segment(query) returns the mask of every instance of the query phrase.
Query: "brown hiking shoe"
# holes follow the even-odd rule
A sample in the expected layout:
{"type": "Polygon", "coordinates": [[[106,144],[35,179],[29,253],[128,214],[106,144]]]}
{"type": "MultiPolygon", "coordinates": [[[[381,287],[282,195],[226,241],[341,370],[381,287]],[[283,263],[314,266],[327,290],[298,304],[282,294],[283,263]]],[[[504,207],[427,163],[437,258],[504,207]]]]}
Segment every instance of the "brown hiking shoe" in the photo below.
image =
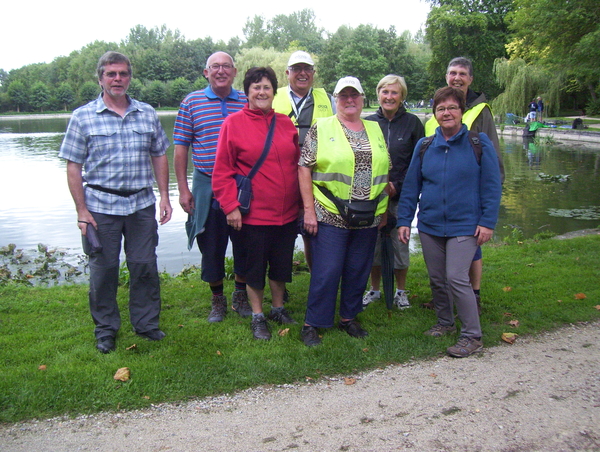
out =
{"type": "Polygon", "coordinates": [[[483,349],[483,343],[479,340],[472,337],[461,336],[455,345],[448,348],[447,352],[450,356],[460,358],[467,357],[474,353],[479,352],[483,349]]]}
{"type": "Polygon", "coordinates": [[[268,327],[266,318],[263,316],[259,317],[252,318],[251,327],[251,331],[252,329],[254,339],[261,340],[271,340],[271,334],[268,327]]]}
{"type": "Polygon", "coordinates": [[[436,324],[428,330],[423,333],[427,335],[435,337],[439,337],[456,332],[456,328],[454,325],[450,326],[445,326],[440,324],[436,324]]]}
{"type": "Polygon", "coordinates": [[[236,311],[243,319],[252,315],[252,310],[249,304],[248,300],[248,296],[246,291],[237,290],[232,293],[232,310],[236,311]]]}
{"type": "Polygon", "coordinates": [[[221,322],[224,318],[227,312],[227,298],[223,295],[213,295],[212,300],[212,308],[209,314],[208,318],[208,322],[212,323],[221,322]]]}

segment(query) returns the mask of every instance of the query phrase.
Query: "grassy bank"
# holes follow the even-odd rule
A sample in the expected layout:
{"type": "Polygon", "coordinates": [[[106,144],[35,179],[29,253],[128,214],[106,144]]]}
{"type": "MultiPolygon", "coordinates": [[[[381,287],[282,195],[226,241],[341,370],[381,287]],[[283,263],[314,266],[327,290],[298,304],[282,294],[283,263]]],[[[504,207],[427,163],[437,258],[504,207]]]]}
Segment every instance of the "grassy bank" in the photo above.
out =
{"type": "MultiPolygon", "coordinates": [[[[129,410],[167,401],[184,401],[192,398],[230,392],[261,384],[281,384],[316,379],[324,375],[343,375],[390,364],[439,356],[457,337],[435,339],[421,334],[435,322],[435,313],[419,308],[421,303],[429,300],[430,294],[425,266],[421,254],[412,257],[408,281],[413,309],[388,313],[383,302],[370,305],[360,318],[370,337],[359,341],[335,329],[324,331],[322,346],[306,348],[299,339],[300,324],[291,326],[287,335],[274,335],[270,342],[253,341],[248,320],[230,312],[223,324],[207,324],[210,293],[195,273],[184,279],[167,279],[163,285],[163,310],[161,324],[167,336],[161,343],[148,342],[134,335],[127,319],[126,288],[119,289],[123,322],[115,352],[104,356],[94,349],[93,327],[88,311],[86,286],[65,286],[46,288],[0,287],[0,422],[12,422],[25,419],[90,413],[102,410],[129,410]],[[131,379],[126,382],[114,381],[113,376],[121,366],[131,369],[131,379]]],[[[485,346],[499,345],[502,333],[534,334],[570,323],[600,319],[600,265],[600,235],[565,240],[527,241],[521,244],[485,246],[482,322],[485,346]],[[517,320],[518,326],[508,324],[517,320]]],[[[287,307],[298,322],[302,321],[310,275],[300,273],[289,286],[292,295],[287,307]]],[[[226,289],[231,292],[233,283],[227,282],[226,289]]]]}

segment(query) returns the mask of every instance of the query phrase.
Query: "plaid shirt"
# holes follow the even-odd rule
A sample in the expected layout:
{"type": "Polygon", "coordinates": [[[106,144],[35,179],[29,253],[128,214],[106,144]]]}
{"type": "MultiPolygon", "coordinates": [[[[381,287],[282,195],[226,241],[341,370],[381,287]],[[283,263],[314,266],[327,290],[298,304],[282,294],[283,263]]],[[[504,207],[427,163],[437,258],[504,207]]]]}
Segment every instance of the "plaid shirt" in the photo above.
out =
{"type": "Polygon", "coordinates": [[[155,111],[150,105],[128,98],[130,102],[124,118],[107,108],[101,94],[97,99],[75,110],[71,119],[58,156],[84,166],[84,181],[91,184],[118,191],[141,191],[128,197],[102,192],[86,186],[85,191],[86,204],[89,211],[104,214],[125,216],[152,205],[156,200],[153,190],[154,178],[151,157],[164,155],[169,145],[168,138],[161,125],[155,111]]]}

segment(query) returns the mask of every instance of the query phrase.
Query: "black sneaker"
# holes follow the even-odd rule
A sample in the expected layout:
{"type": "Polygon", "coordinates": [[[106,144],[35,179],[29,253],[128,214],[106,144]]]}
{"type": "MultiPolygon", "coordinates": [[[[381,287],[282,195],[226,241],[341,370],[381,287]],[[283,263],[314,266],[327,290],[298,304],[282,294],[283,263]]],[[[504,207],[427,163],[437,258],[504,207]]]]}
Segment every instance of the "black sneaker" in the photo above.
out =
{"type": "Polygon", "coordinates": [[[278,311],[273,310],[268,314],[267,318],[280,324],[295,324],[297,323],[289,314],[285,309],[278,311]]]}
{"type": "Polygon", "coordinates": [[[136,332],[137,335],[145,338],[152,341],[159,341],[163,339],[166,335],[164,332],[159,329],[155,329],[144,332],[136,332]]]}
{"type": "Polygon", "coordinates": [[[357,338],[363,338],[368,336],[368,332],[362,328],[359,322],[354,319],[347,322],[340,322],[338,326],[341,330],[345,331],[351,336],[357,338]]]}
{"type": "Polygon", "coordinates": [[[251,327],[253,334],[254,339],[263,340],[271,340],[271,334],[268,327],[266,319],[263,315],[262,317],[253,318],[251,323],[251,327]]]}
{"type": "Polygon", "coordinates": [[[304,325],[301,331],[301,338],[306,346],[310,347],[318,345],[322,342],[315,327],[304,325]]]}
{"type": "Polygon", "coordinates": [[[112,336],[104,336],[97,339],[96,347],[101,353],[106,354],[107,354],[115,350],[116,347],[115,342],[115,338],[112,336]]]}

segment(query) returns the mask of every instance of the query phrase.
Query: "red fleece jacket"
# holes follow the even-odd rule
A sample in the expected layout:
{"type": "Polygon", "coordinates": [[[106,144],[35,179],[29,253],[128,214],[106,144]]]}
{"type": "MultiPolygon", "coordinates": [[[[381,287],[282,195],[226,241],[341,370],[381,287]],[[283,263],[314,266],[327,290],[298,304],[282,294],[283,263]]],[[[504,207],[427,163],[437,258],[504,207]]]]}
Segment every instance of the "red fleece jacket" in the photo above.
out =
{"type": "Polygon", "coordinates": [[[247,176],[261,155],[272,118],[277,115],[276,125],[270,150],[259,171],[254,176],[252,180],[253,197],[249,213],[243,216],[243,223],[253,225],[283,225],[297,219],[300,199],[298,176],[298,164],[300,153],[297,130],[287,115],[275,113],[272,109],[267,115],[260,110],[252,110],[247,107],[227,117],[223,123],[218,141],[216,159],[212,180],[213,191],[225,214],[229,214],[238,206],[235,173],[247,176]]]}

